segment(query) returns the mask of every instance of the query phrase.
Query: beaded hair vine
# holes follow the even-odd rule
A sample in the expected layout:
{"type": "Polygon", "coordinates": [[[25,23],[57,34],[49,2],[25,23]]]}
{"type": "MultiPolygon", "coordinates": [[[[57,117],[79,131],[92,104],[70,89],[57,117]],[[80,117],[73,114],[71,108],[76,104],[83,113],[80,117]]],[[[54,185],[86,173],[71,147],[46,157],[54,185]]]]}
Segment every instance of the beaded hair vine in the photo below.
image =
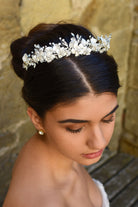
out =
{"type": "Polygon", "coordinates": [[[106,51],[110,48],[110,43],[111,35],[107,36],[105,34],[105,38],[103,38],[103,36],[95,38],[91,36],[88,37],[90,38],[86,40],[80,35],[76,35],[72,33],[71,34],[72,36],[69,43],[66,42],[65,39],[64,39],[60,37],[59,39],[59,43],[49,43],[49,45],[47,46],[41,46],[38,44],[34,44],[34,51],[33,51],[29,54],[25,53],[22,58],[23,64],[23,69],[24,67],[27,71],[29,67],[32,66],[35,68],[38,63],[42,63],[45,62],[49,63],[53,61],[55,59],[59,59],[63,57],[67,57],[74,53],[75,56],[84,55],[91,55],[89,54],[93,51],[102,53],[106,51]]]}

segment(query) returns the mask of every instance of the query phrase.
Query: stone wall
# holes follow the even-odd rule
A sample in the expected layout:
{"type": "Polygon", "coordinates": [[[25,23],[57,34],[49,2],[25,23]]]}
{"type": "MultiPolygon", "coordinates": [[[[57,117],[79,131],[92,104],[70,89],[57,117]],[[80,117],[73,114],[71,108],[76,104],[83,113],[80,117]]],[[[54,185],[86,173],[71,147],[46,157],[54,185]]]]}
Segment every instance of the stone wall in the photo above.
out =
{"type": "Polygon", "coordinates": [[[121,151],[127,152],[133,155],[138,156],[138,114],[137,110],[138,106],[138,60],[138,1],[134,1],[133,14],[133,27],[132,38],[130,44],[130,50],[128,60],[128,65],[129,69],[127,75],[127,85],[125,93],[125,106],[126,104],[125,111],[124,126],[122,132],[120,143],[119,147],[121,151]]]}
{"type": "Polygon", "coordinates": [[[22,82],[19,80],[11,69],[10,63],[11,55],[10,57],[9,46],[11,41],[22,35],[26,34],[32,27],[41,22],[46,22],[48,23],[61,21],[62,20],[74,23],[78,23],[86,26],[98,35],[112,33],[111,47],[110,52],[115,58],[118,63],[119,69],[119,75],[122,87],[119,92],[118,100],[120,106],[117,112],[117,119],[114,134],[109,147],[113,150],[117,150],[119,145],[121,150],[129,151],[128,144],[126,143],[131,143],[131,151],[136,148],[136,142],[138,135],[137,127],[136,124],[138,120],[138,113],[136,109],[138,88],[137,73],[136,68],[137,64],[136,54],[137,56],[137,22],[137,1],[131,0],[103,0],[56,0],[50,1],[52,0],[8,0],[4,1],[0,0],[0,64],[0,207],[6,193],[10,179],[12,166],[21,148],[35,130],[26,114],[26,106],[20,95],[21,93],[22,82]],[[121,137],[121,145],[118,144],[121,137]]]}

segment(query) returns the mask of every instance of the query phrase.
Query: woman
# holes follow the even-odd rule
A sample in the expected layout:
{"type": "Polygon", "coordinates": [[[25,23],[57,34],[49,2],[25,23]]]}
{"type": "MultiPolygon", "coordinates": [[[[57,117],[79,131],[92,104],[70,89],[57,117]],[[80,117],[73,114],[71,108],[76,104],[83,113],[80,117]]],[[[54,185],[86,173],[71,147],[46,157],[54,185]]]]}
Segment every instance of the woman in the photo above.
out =
{"type": "Polygon", "coordinates": [[[111,138],[113,132],[115,120],[115,111],[118,107],[117,100],[117,92],[120,87],[117,72],[117,65],[114,59],[107,54],[110,42],[110,37],[102,38],[95,37],[87,29],[78,25],[61,23],[59,24],[39,24],[30,31],[28,35],[16,40],[11,44],[12,62],[14,70],[18,76],[24,80],[24,85],[22,91],[22,95],[28,106],[27,112],[37,131],[24,146],[20,153],[13,169],[13,174],[9,189],[3,207],[46,207],[72,207],[76,206],[83,207],[108,207],[109,205],[107,196],[102,184],[98,181],[91,178],[82,165],[90,165],[96,162],[100,159],[105,148],[108,144],[111,138]]]}

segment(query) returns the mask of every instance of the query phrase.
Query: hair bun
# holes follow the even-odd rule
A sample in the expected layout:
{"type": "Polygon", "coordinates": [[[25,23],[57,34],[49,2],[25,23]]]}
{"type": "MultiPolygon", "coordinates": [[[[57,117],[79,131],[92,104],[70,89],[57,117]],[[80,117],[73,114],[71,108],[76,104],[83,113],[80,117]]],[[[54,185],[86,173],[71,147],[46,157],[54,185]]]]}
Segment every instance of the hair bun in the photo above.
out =
{"type": "Polygon", "coordinates": [[[23,49],[25,48],[26,44],[28,38],[27,37],[24,37],[20,38],[16,40],[11,43],[10,48],[12,56],[12,60],[11,62],[14,70],[17,75],[18,76],[22,79],[24,79],[24,75],[26,71],[22,66],[22,59],[23,49]]]}

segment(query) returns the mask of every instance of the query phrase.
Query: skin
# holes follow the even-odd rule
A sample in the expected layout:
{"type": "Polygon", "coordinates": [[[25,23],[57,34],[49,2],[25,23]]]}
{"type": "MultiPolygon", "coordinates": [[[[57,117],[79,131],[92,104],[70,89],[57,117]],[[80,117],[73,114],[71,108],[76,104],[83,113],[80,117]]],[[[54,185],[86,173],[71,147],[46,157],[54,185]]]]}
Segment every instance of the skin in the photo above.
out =
{"type": "Polygon", "coordinates": [[[96,158],[90,159],[83,156],[83,154],[93,153],[105,148],[109,143],[114,129],[115,119],[115,113],[108,114],[117,106],[117,97],[113,94],[108,92],[98,95],[91,93],[76,100],[78,101],[71,104],[61,105],[56,106],[46,113],[44,118],[42,119],[38,116],[34,109],[30,107],[28,108],[27,112],[36,129],[39,130],[43,130],[45,134],[42,136],[37,133],[26,143],[20,153],[13,169],[13,173],[11,183],[3,207],[36,207],[40,206],[57,207],[72,207],[76,206],[83,207],[85,206],[90,207],[102,207],[102,197],[99,190],[82,165],[90,165],[97,162],[101,157],[102,154],[96,158]],[[70,119],[89,120],[89,122],[81,123],[59,123],[60,120],[70,119]],[[70,132],[66,128],[76,130],[81,128],[80,132],[74,133],[70,132]],[[106,123],[107,119],[111,122],[106,123]]]}

